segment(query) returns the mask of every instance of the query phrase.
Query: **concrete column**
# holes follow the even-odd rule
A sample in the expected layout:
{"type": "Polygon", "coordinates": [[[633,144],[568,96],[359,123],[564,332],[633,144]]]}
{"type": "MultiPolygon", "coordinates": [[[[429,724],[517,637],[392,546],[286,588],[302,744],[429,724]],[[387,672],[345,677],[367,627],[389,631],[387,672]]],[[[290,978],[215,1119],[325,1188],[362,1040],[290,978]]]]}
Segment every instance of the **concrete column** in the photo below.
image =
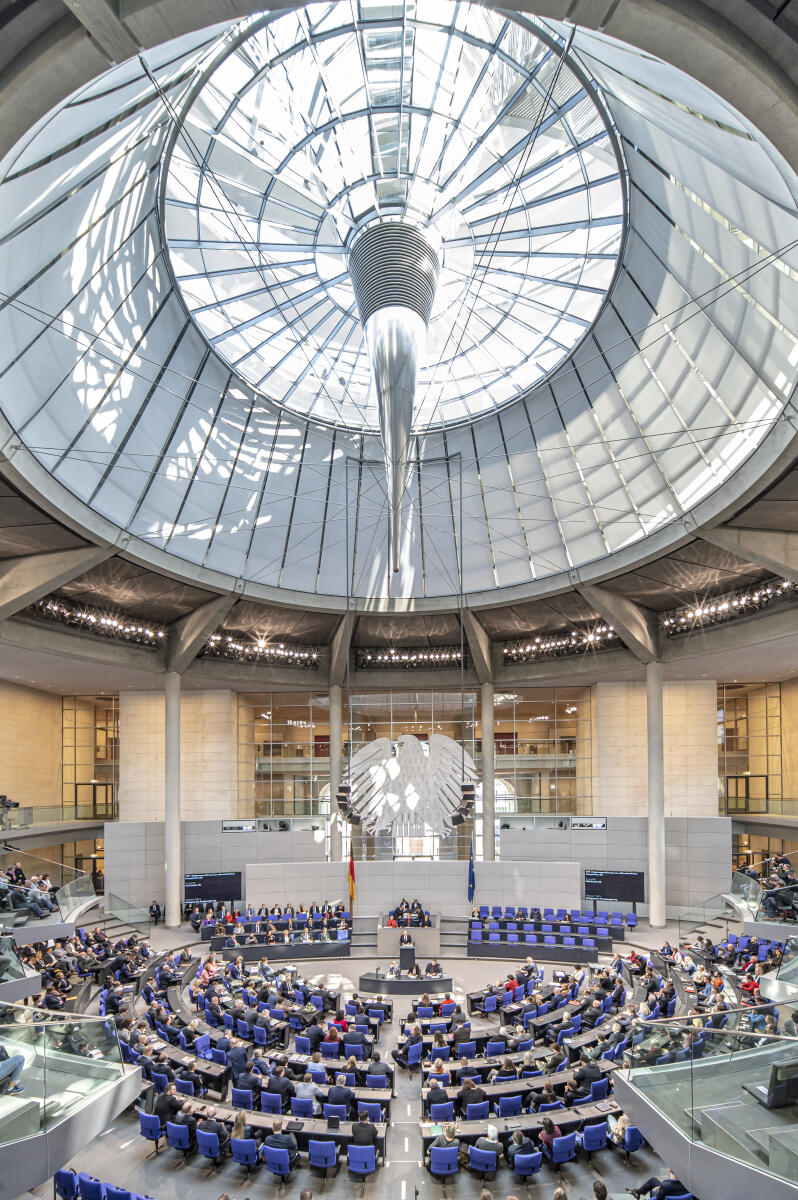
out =
{"type": "Polygon", "coordinates": [[[169,928],[177,928],[181,920],[182,865],[180,777],[181,678],[178,672],[167,671],[165,675],[165,887],[166,908],[165,923],[169,928]]]}
{"type": "Polygon", "coordinates": [[[646,667],[647,717],[648,811],[648,869],[649,921],[652,927],[663,927],[666,922],[665,885],[666,879],[664,777],[662,663],[650,661],[646,667]]]}
{"type": "Polygon", "coordinates": [[[342,769],[341,755],[342,737],[342,687],[333,684],[329,689],[330,776],[330,861],[340,862],[342,857],[342,835],[340,819],[337,809],[336,794],[341,781],[342,769]]]}
{"type": "Polygon", "coordinates": [[[483,861],[495,861],[495,793],[494,770],[494,699],[493,684],[485,682],[481,687],[481,720],[482,766],[483,840],[483,861]]]}

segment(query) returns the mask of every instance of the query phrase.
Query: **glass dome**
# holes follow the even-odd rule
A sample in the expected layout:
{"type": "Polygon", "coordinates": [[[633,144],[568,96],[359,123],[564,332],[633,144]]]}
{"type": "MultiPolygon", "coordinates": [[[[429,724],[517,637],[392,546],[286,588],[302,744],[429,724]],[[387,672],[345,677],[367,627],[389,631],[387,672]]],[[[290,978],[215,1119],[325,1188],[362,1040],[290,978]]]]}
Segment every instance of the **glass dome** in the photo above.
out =
{"type": "Polygon", "coordinates": [[[412,55],[397,32],[395,9],[360,9],[355,37],[350,7],[338,3],[221,24],[146,51],[82,86],[22,136],[0,164],[0,434],[15,479],[52,511],[66,512],[73,527],[172,577],[277,603],[342,611],[348,596],[395,610],[455,607],[460,587],[474,606],[506,603],[609,578],[666,552],[736,507],[792,447],[789,406],[798,378],[798,177],[748,117],[674,66],[592,30],[455,4],[406,8],[412,55]],[[430,233],[441,228],[442,257],[429,328],[451,319],[458,287],[473,288],[477,300],[446,383],[450,408],[423,381],[400,499],[398,572],[392,570],[388,541],[389,492],[353,315],[346,354],[362,390],[310,379],[324,368],[313,347],[334,339],[349,254],[380,219],[430,233]],[[500,154],[526,142],[508,165],[519,186],[489,268],[456,282],[444,207],[420,185],[433,171],[415,172],[424,137],[446,138],[463,160],[463,128],[483,133],[459,176],[477,186],[454,207],[474,234],[470,264],[487,242],[499,184],[512,196],[500,154]],[[257,389],[234,364],[271,308],[274,332],[272,380],[257,389]],[[361,202],[336,174],[369,87],[362,128],[369,139],[356,168],[369,196],[361,202]],[[375,66],[350,70],[351,104],[338,88],[336,37],[344,53],[372,46],[375,66]],[[559,366],[535,334],[542,315],[524,296],[556,307],[559,366]],[[308,241],[327,188],[333,215],[319,245],[339,247],[324,268],[308,241]],[[262,147],[252,117],[260,85],[293,106],[285,112],[270,101],[262,147]],[[266,224],[277,248],[247,275],[244,269],[266,224]],[[555,60],[566,55],[543,125],[532,140],[555,60]],[[393,145],[385,130],[393,129],[398,172],[376,174],[374,156],[393,145]],[[298,146],[300,112],[309,142],[323,155],[315,172],[298,146]],[[287,137],[292,172],[277,171],[275,132],[287,137]],[[324,107],[334,95],[342,111],[328,116],[337,136],[323,137],[324,107]],[[496,382],[506,368],[519,397],[510,403],[496,382]],[[496,272],[512,277],[513,302],[500,298],[496,272]],[[599,206],[598,197],[627,194],[627,206],[599,206]],[[389,73],[399,89],[392,99],[376,86],[389,73]],[[459,417],[490,395],[490,406],[470,421],[459,417]],[[376,70],[382,33],[395,48],[376,70]],[[224,183],[224,205],[212,212],[217,179],[224,183]],[[576,221],[578,229],[546,233],[548,226],[576,221]],[[609,259],[590,256],[618,237],[609,259]],[[301,336],[289,337],[295,304],[301,336]],[[445,126],[434,115],[452,104],[445,126]],[[599,226],[599,212],[620,219],[599,226]]]}
{"type": "Polygon", "coordinates": [[[215,60],[198,83],[175,131],[165,177],[163,219],[171,267],[187,309],[215,352],[260,393],[294,412],[355,429],[378,429],[379,422],[365,341],[348,267],[349,251],[364,227],[390,220],[421,229],[441,264],[422,360],[413,423],[416,431],[473,418],[527,395],[574,350],[599,313],[615,272],[625,226],[625,183],[617,135],[592,82],[560,44],[530,21],[473,5],[430,2],[422,5],[315,4],[246,29],[215,60]]]}

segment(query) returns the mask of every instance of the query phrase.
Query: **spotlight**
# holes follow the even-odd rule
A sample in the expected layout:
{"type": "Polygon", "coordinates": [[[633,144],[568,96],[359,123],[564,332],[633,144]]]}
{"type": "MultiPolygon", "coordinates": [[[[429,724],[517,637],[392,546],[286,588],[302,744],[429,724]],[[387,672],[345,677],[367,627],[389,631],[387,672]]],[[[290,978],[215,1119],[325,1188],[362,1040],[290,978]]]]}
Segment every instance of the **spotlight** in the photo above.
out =
{"type": "Polygon", "coordinates": [[[458,826],[464,823],[465,819],[460,810],[458,810],[452,815],[451,822],[453,826],[458,826]]]}
{"type": "Polygon", "coordinates": [[[359,826],[361,823],[361,816],[352,810],[348,816],[349,823],[353,826],[359,826]]]}

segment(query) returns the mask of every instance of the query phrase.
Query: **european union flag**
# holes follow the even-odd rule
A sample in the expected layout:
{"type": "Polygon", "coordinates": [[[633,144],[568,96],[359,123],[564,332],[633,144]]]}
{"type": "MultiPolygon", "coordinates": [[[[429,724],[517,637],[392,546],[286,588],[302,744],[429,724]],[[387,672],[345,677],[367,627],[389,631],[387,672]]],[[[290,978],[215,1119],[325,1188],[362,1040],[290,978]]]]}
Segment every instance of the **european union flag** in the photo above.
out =
{"type": "Polygon", "coordinates": [[[471,840],[468,876],[468,899],[469,903],[473,902],[475,891],[475,876],[474,865],[473,842],[473,836],[471,840]]]}

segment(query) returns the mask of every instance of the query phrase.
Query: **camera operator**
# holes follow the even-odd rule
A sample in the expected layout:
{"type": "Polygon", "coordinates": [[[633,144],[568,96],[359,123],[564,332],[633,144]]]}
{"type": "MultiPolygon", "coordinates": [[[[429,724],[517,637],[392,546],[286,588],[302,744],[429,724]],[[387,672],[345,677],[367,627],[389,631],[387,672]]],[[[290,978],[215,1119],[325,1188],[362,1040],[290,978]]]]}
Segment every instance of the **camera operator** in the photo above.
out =
{"type": "Polygon", "coordinates": [[[6,830],[10,828],[9,815],[10,810],[19,807],[19,803],[11,800],[4,794],[0,794],[0,830],[6,830]]]}

